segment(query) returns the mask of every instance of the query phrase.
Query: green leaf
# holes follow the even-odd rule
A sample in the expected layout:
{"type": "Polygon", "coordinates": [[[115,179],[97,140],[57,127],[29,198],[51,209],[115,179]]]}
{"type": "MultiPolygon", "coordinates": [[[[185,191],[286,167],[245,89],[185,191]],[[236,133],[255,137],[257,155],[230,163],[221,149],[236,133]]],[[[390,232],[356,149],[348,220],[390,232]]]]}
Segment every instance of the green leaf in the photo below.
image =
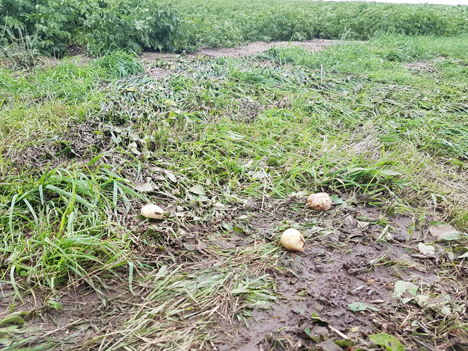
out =
{"type": "Polygon", "coordinates": [[[18,325],[22,325],[24,324],[24,320],[22,316],[23,315],[26,313],[22,312],[15,312],[13,313],[12,313],[0,320],[0,327],[8,326],[9,325],[13,324],[18,325]]]}
{"type": "Polygon", "coordinates": [[[405,292],[409,292],[411,295],[415,296],[418,291],[418,286],[414,284],[409,282],[405,282],[404,280],[400,280],[395,283],[395,286],[392,297],[401,297],[405,292]]]}
{"type": "Polygon", "coordinates": [[[337,195],[335,194],[331,196],[332,203],[336,205],[345,203],[345,201],[337,195]]]}
{"type": "Polygon", "coordinates": [[[401,298],[403,303],[406,303],[413,299],[413,298],[416,294],[418,290],[418,286],[412,283],[404,281],[397,281],[395,284],[394,288],[394,292],[392,295],[393,298],[401,298]]]}
{"type": "Polygon", "coordinates": [[[129,289],[132,294],[134,294],[132,286],[133,280],[133,273],[134,267],[133,263],[129,261],[128,263],[129,269],[129,289]]]}
{"type": "Polygon", "coordinates": [[[91,208],[94,207],[93,205],[88,202],[79,195],[76,194],[74,195],[73,194],[50,184],[45,186],[45,189],[53,191],[60,195],[71,199],[74,196],[74,201],[75,201],[83,205],[91,208]]]}
{"type": "Polygon", "coordinates": [[[370,335],[369,338],[372,342],[380,346],[384,346],[387,351],[405,351],[404,348],[398,339],[397,339],[393,336],[383,333],[379,334],[370,335]]]}
{"type": "Polygon", "coordinates": [[[435,253],[435,247],[431,245],[427,245],[423,243],[419,243],[418,246],[419,251],[423,254],[426,255],[434,255],[435,253]]]}
{"type": "Polygon", "coordinates": [[[231,294],[239,294],[248,293],[251,291],[245,286],[241,286],[241,287],[231,290],[231,294]]]}
{"type": "Polygon", "coordinates": [[[348,305],[348,306],[350,310],[356,312],[361,311],[365,311],[367,309],[367,305],[361,302],[355,302],[348,305]]]}
{"type": "Polygon", "coordinates": [[[343,349],[347,349],[347,348],[352,346],[354,345],[353,341],[349,340],[335,340],[335,344],[336,344],[343,349]]]}

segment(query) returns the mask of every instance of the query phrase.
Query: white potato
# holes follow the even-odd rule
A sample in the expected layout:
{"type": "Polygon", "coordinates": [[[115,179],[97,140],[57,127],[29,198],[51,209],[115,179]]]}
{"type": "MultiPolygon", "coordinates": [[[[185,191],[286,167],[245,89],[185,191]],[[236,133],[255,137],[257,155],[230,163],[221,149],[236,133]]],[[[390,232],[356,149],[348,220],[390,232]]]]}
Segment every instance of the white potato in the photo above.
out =
{"type": "Polygon", "coordinates": [[[305,240],[301,233],[297,230],[293,228],[289,228],[291,229],[287,229],[282,235],[281,238],[281,242],[284,247],[289,251],[304,252],[305,240]]]}

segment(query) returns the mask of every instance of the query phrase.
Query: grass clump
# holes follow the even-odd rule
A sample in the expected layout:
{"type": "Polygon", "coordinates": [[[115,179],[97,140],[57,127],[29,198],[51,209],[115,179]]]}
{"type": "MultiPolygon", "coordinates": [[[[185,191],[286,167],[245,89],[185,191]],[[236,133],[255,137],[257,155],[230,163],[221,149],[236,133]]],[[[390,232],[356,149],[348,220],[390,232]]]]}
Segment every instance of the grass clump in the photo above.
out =
{"type": "Polygon", "coordinates": [[[47,132],[51,129],[65,131],[69,122],[78,122],[83,121],[87,118],[89,111],[93,109],[102,97],[101,87],[112,80],[142,73],[143,69],[140,63],[131,52],[115,51],[107,54],[98,59],[88,61],[78,58],[63,60],[54,65],[38,65],[31,71],[11,71],[5,68],[0,70],[0,93],[3,97],[0,101],[0,117],[2,121],[0,128],[0,151],[5,150],[14,144],[29,145],[33,139],[50,136],[47,132]]]}
{"type": "Polygon", "coordinates": [[[99,168],[91,172],[73,172],[63,169],[46,170],[40,177],[28,180],[15,177],[5,177],[0,185],[2,200],[0,204],[0,225],[4,234],[1,251],[3,257],[8,257],[11,282],[17,290],[32,284],[54,290],[70,280],[85,279],[89,284],[94,285],[89,274],[100,270],[104,267],[111,269],[125,262],[127,244],[125,235],[120,234],[119,226],[123,224],[117,212],[119,200],[128,204],[132,198],[143,198],[129,187],[127,182],[105,168],[99,168]]]}

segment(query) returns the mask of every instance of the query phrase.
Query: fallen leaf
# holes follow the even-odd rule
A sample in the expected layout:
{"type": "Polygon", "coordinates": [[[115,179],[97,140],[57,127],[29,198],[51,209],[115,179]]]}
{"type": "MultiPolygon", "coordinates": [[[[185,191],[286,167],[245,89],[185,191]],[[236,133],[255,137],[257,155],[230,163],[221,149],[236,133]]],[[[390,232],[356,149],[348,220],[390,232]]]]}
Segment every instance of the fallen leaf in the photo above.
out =
{"type": "Polygon", "coordinates": [[[441,294],[435,297],[431,297],[428,295],[417,295],[414,300],[420,307],[424,308],[428,308],[443,315],[451,314],[450,301],[451,303],[450,297],[441,294]]]}
{"type": "Polygon", "coordinates": [[[443,222],[442,222],[435,221],[430,223],[429,230],[430,234],[434,237],[439,241],[444,240],[456,240],[460,239],[460,234],[455,228],[450,225],[443,222]]]}
{"type": "Polygon", "coordinates": [[[357,222],[358,227],[362,229],[366,229],[370,224],[370,222],[361,221],[357,220],[356,222],[357,222]]]}
{"type": "Polygon", "coordinates": [[[166,172],[167,178],[170,178],[168,179],[175,183],[177,182],[177,179],[174,174],[170,172],[166,172]]]}
{"type": "Polygon", "coordinates": [[[339,346],[342,349],[346,349],[353,346],[353,344],[354,344],[352,340],[335,340],[335,344],[339,346]]]}
{"type": "Polygon", "coordinates": [[[405,351],[404,348],[397,338],[393,337],[395,336],[388,335],[390,334],[380,333],[382,334],[378,334],[370,335],[369,338],[372,342],[380,346],[384,346],[387,351],[405,351]]]}
{"type": "Polygon", "coordinates": [[[335,194],[331,196],[331,198],[332,202],[336,205],[345,203],[345,202],[342,198],[335,194]]]}
{"type": "Polygon", "coordinates": [[[189,244],[185,243],[183,244],[186,249],[190,251],[193,251],[197,249],[196,247],[197,246],[193,244],[189,244]]]}
{"type": "Polygon", "coordinates": [[[468,258],[468,252],[465,253],[458,257],[460,259],[464,258],[468,258]]]}
{"type": "Polygon", "coordinates": [[[394,292],[392,295],[393,298],[400,298],[402,301],[402,303],[406,303],[412,300],[416,294],[418,290],[418,286],[412,283],[404,281],[397,281],[395,284],[394,288],[394,292]]]}
{"type": "Polygon", "coordinates": [[[205,195],[205,191],[203,187],[199,185],[196,185],[194,186],[189,189],[192,193],[199,195],[205,195]]]}
{"type": "Polygon", "coordinates": [[[204,243],[200,241],[198,241],[198,245],[197,243],[196,248],[200,251],[201,251],[205,250],[208,246],[204,243]]]}
{"type": "Polygon", "coordinates": [[[268,177],[268,175],[263,169],[259,169],[261,170],[248,172],[249,175],[254,179],[262,179],[268,177]]]}
{"type": "Polygon", "coordinates": [[[245,138],[245,136],[231,131],[228,131],[226,134],[227,138],[234,141],[241,140],[245,138]]]}
{"type": "Polygon", "coordinates": [[[418,246],[419,251],[423,254],[426,255],[434,255],[435,253],[435,247],[430,245],[427,245],[423,243],[419,243],[418,246]]]}
{"type": "Polygon", "coordinates": [[[136,156],[137,154],[137,156],[141,154],[141,153],[138,149],[137,143],[135,142],[129,143],[127,148],[130,152],[131,150],[136,156]]]}
{"type": "Polygon", "coordinates": [[[314,312],[313,311],[311,319],[317,324],[322,325],[328,325],[329,323],[325,320],[321,318],[314,312]]]}

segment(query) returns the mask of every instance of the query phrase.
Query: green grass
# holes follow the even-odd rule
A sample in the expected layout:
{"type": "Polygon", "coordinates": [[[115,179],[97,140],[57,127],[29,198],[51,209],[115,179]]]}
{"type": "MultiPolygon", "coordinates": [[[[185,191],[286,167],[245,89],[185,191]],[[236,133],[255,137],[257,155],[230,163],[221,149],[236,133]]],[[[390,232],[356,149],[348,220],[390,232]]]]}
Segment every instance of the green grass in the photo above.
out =
{"type": "MultiPolygon", "coordinates": [[[[252,305],[275,301],[275,286],[267,274],[280,257],[276,244],[257,237],[241,250],[216,248],[212,240],[232,236],[232,230],[250,235],[253,229],[242,223],[242,211],[230,222],[218,208],[242,208],[250,198],[257,200],[262,210],[271,199],[287,199],[292,193],[324,191],[339,195],[349,194],[354,205],[377,207],[392,214],[428,215],[438,205],[442,217],[460,230],[468,230],[468,171],[467,72],[468,54],[466,35],[449,38],[380,35],[367,42],[341,42],[315,54],[298,47],[274,48],[252,58],[177,58],[169,78],[163,80],[144,75],[142,65],[131,55],[120,51],[90,62],[60,61],[55,67],[40,66],[28,71],[1,70],[0,147],[0,230],[4,234],[0,243],[0,263],[4,282],[13,288],[11,309],[36,290],[45,296],[43,306],[69,285],[84,283],[103,294],[111,281],[132,293],[121,313],[118,332],[105,326],[85,345],[105,349],[137,349],[141,338],[153,337],[168,349],[179,349],[187,345],[210,346],[212,335],[207,332],[216,319],[228,315],[247,323],[252,305]],[[147,201],[156,201],[167,210],[164,221],[150,224],[138,217],[139,207],[147,201]],[[181,332],[173,332],[177,322],[181,332]]],[[[166,67],[166,63],[154,61],[153,66],[166,67]]]]}
{"type": "MultiPolygon", "coordinates": [[[[105,267],[109,269],[124,263],[128,248],[128,234],[123,233],[120,228],[124,225],[117,216],[118,202],[122,200],[125,205],[133,198],[146,198],[134,192],[124,180],[105,167],[85,171],[81,172],[58,168],[50,171],[46,170],[39,178],[24,179],[13,176],[3,178],[0,188],[2,199],[0,206],[0,225],[4,234],[1,252],[4,257],[9,257],[11,282],[17,291],[19,285],[45,285],[52,290],[68,281],[69,274],[85,279],[89,272],[95,272],[105,267]]],[[[87,280],[89,284],[93,285],[92,280],[87,280]]]]}

